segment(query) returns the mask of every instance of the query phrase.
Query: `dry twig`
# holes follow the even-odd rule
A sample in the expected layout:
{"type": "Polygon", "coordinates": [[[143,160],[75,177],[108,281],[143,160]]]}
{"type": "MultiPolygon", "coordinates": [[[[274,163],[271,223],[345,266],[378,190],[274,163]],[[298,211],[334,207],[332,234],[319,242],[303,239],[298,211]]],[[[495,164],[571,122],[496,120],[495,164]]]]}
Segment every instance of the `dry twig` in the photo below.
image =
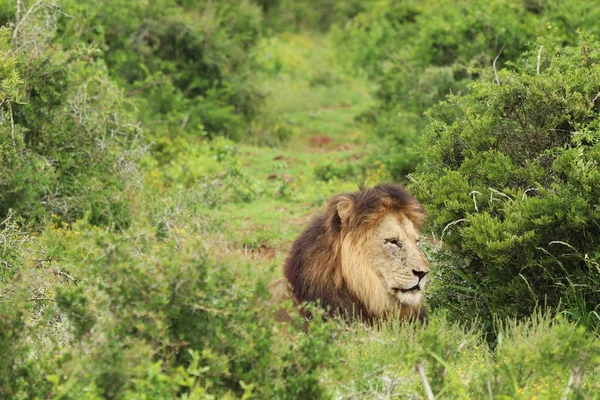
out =
{"type": "Polygon", "coordinates": [[[12,139],[13,149],[16,150],[15,130],[15,126],[14,121],[12,108],[11,103],[10,101],[7,101],[7,104],[10,118],[11,126],[11,135],[12,139]]]}
{"type": "Polygon", "coordinates": [[[434,400],[436,396],[434,396],[429,382],[425,374],[425,370],[421,361],[417,366],[416,368],[422,380],[423,384],[427,397],[428,400],[434,400]]]}
{"type": "Polygon", "coordinates": [[[505,46],[504,44],[493,61],[493,68],[495,76],[495,79],[497,84],[500,85],[500,83],[496,67],[496,63],[502,52],[505,46]]]}
{"type": "Polygon", "coordinates": [[[23,24],[36,10],[36,9],[40,7],[44,0],[39,0],[31,6],[27,12],[21,17],[22,4],[22,0],[17,0],[17,8],[15,26],[13,31],[12,38],[13,47],[16,47],[18,36],[19,31],[23,24]]]}
{"type": "Polygon", "coordinates": [[[536,71],[538,76],[540,73],[541,55],[542,54],[543,46],[540,46],[538,53],[537,60],[537,66],[536,71]]]}

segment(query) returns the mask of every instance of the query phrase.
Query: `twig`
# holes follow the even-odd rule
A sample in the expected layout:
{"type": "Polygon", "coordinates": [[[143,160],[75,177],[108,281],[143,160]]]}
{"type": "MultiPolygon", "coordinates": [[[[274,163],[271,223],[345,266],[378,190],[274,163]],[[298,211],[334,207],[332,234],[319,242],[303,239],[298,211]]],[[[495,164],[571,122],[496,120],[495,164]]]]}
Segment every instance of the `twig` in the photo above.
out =
{"type": "Polygon", "coordinates": [[[11,133],[13,148],[16,151],[15,129],[13,114],[11,103],[12,102],[8,101],[7,102],[9,113],[11,124],[11,133]]]}
{"type": "Polygon", "coordinates": [[[538,53],[537,60],[537,66],[536,71],[538,76],[540,73],[541,55],[542,54],[543,46],[540,46],[538,53]]]}
{"type": "Polygon", "coordinates": [[[561,400],[568,400],[569,395],[571,387],[573,383],[574,377],[573,371],[572,370],[566,387],[562,397],[561,400]]]}
{"type": "Polygon", "coordinates": [[[490,202],[494,200],[493,195],[495,193],[502,196],[508,200],[512,200],[512,198],[506,194],[501,192],[500,191],[490,187],[488,188],[490,191],[490,202]]]}
{"type": "Polygon", "coordinates": [[[180,125],[180,129],[182,129],[182,130],[186,128],[188,122],[190,117],[190,113],[187,113],[183,119],[180,125]]]}
{"type": "Polygon", "coordinates": [[[471,195],[474,203],[475,209],[478,213],[479,211],[478,206],[476,200],[476,194],[482,194],[479,192],[474,190],[469,193],[470,197],[471,195]]]}
{"type": "Polygon", "coordinates": [[[533,191],[538,191],[538,189],[536,188],[530,188],[526,190],[525,190],[522,196],[522,200],[523,202],[528,192],[533,191]]]}
{"type": "Polygon", "coordinates": [[[55,300],[51,298],[40,297],[38,298],[28,298],[27,301],[49,301],[53,302],[55,300]]]}
{"type": "Polygon", "coordinates": [[[231,313],[226,311],[213,309],[202,305],[196,304],[192,304],[191,307],[192,309],[199,310],[216,314],[227,315],[231,315],[231,313]]]}
{"type": "Polygon", "coordinates": [[[23,24],[35,11],[41,5],[44,0],[39,0],[31,6],[22,18],[20,18],[22,4],[21,0],[17,0],[17,18],[15,22],[15,27],[13,31],[12,39],[13,47],[16,47],[16,43],[18,35],[19,30],[23,24]]]}
{"type": "Polygon", "coordinates": [[[56,269],[55,272],[56,274],[67,278],[73,282],[77,287],[77,281],[74,277],[63,271],[59,269],[56,269]]]}
{"type": "Polygon", "coordinates": [[[500,83],[496,67],[496,63],[503,50],[505,46],[505,44],[504,44],[497,55],[493,61],[493,68],[495,76],[495,79],[497,84],[500,85],[500,83]]]}
{"type": "Polygon", "coordinates": [[[435,398],[432,391],[430,384],[425,374],[425,372],[421,361],[420,363],[418,363],[416,368],[422,380],[423,384],[427,397],[428,400],[434,400],[435,398]]]}
{"type": "Polygon", "coordinates": [[[457,224],[458,223],[466,221],[467,222],[471,222],[467,219],[459,219],[457,220],[452,222],[446,225],[446,226],[443,230],[441,235],[440,240],[443,240],[444,235],[447,229],[452,226],[457,224]]]}
{"type": "Polygon", "coordinates": [[[18,21],[19,21],[21,17],[22,5],[22,0],[17,0],[16,3],[16,7],[15,20],[18,21]]]}
{"type": "Polygon", "coordinates": [[[548,245],[559,244],[565,246],[569,248],[575,252],[576,253],[579,251],[573,246],[566,242],[562,241],[552,241],[548,243],[550,244],[548,245]]]}

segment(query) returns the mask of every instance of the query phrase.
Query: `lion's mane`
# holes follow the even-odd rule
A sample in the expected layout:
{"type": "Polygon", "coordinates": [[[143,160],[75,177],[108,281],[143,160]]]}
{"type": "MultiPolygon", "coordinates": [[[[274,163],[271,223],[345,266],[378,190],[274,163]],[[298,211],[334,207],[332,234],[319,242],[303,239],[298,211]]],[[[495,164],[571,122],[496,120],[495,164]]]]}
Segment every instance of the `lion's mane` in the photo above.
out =
{"type": "MultiPolygon", "coordinates": [[[[371,289],[363,283],[368,274],[369,262],[365,249],[361,248],[360,236],[369,234],[380,220],[390,212],[403,214],[410,219],[417,229],[422,225],[425,215],[422,205],[402,186],[394,184],[380,184],[375,187],[335,196],[329,203],[325,213],[316,217],[309,226],[294,242],[284,267],[284,274],[290,286],[294,300],[298,305],[307,302],[317,303],[331,315],[336,315],[348,319],[358,318],[368,321],[384,318],[395,311],[400,317],[411,316],[426,320],[425,308],[420,305],[405,306],[390,309],[387,293],[377,293],[379,285],[373,285],[371,289]],[[352,264],[352,268],[341,264],[351,258],[363,258],[352,264]],[[343,238],[349,234],[353,236],[349,246],[342,246],[343,238]]],[[[303,311],[307,317],[308,312],[303,311]]]]}

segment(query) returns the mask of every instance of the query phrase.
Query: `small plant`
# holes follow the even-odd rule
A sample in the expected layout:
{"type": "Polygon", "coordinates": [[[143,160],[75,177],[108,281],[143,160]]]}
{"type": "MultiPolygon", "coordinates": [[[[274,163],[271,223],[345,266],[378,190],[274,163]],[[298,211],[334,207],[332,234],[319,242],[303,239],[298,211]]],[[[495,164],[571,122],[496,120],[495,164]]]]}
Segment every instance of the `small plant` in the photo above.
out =
{"type": "Polygon", "coordinates": [[[355,174],[355,168],[352,164],[345,162],[329,162],[321,164],[314,168],[314,172],[315,176],[318,180],[326,182],[331,181],[337,179],[343,179],[353,177],[355,174]]]}

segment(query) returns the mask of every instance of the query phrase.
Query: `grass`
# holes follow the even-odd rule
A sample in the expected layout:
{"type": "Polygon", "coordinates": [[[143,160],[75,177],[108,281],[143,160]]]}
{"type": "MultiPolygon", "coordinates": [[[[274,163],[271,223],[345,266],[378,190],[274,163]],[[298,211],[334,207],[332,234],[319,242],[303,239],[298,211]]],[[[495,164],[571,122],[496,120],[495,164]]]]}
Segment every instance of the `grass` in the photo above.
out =
{"type": "MultiPolygon", "coordinates": [[[[273,71],[262,78],[261,86],[269,96],[265,109],[270,119],[279,119],[294,131],[290,141],[279,147],[259,146],[260,134],[238,146],[238,158],[241,171],[265,190],[262,196],[252,201],[227,203],[213,213],[214,217],[229,220],[221,233],[226,238],[232,251],[246,253],[247,261],[252,262],[254,270],[267,273],[261,277],[277,278],[281,275],[280,267],[294,238],[316,213],[323,209],[324,203],[335,193],[355,190],[361,181],[360,175],[346,180],[320,181],[315,179],[314,169],[326,162],[354,163],[364,155],[366,145],[364,138],[365,127],[355,121],[356,116],[367,109],[372,103],[369,84],[365,78],[352,76],[340,68],[326,39],[294,34],[287,34],[265,40],[259,56],[265,69],[273,71]]],[[[223,256],[217,251],[215,257],[223,256]]]]}

